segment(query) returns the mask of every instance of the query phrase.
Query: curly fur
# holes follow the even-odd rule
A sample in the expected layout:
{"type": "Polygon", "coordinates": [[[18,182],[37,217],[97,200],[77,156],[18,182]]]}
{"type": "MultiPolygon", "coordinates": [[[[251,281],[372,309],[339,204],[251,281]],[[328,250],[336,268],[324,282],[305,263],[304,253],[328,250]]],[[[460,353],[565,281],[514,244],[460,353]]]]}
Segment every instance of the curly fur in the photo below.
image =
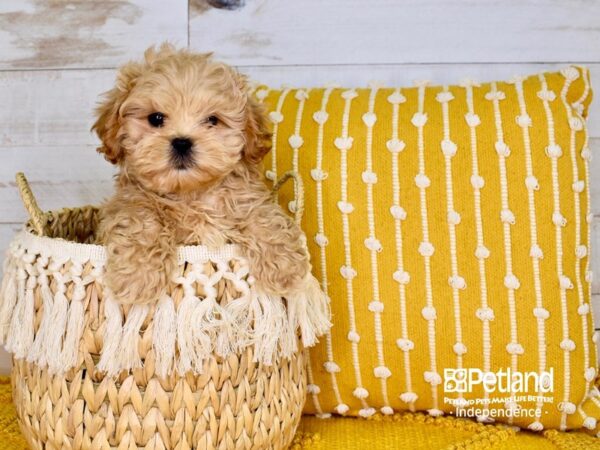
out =
{"type": "Polygon", "coordinates": [[[103,142],[98,151],[120,168],[116,183],[116,194],[102,207],[98,238],[107,248],[106,284],[120,302],[128,304],[158,302],[176,265],[176,246],[201,244],[217,247],[230,242],[239,244],[250,261],[253,274],[261,288],[267,292],[280,295],[299,290],[310,269],[309,258],[302,241],[302,232],[272,199],[261,175],[260,162],[269,149],[270,137],[263,109],[248,94],[246,78],[227,65],[213,60],[210,55],[195,54],[166,44],[157,49],[146,50],[144,62],[131,62],[121,68],[114,88],[105,94],[105,99],[97,110],[98,118],[92,128],[103,142]],[[189,166],[183,169],[177,167],[173,162],[171,140],[183,136],[193,142],[189,166]],[[152,128],[147,116],[160,111],[166,118],[161,128],[152,128]],[[219,118],[216,126],[205,121],[210,115],[219,118]]]}

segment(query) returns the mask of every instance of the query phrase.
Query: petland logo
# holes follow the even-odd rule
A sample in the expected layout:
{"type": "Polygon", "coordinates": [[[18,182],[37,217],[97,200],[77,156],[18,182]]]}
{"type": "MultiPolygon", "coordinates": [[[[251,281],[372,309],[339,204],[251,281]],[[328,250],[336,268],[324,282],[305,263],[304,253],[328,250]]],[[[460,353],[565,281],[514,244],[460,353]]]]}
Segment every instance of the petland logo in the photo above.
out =
{"type": "Polygon", "coordinates": [[[526,372],[512,371],[510,368],[502,369],[496,372],[486,372],[477,368],[466,368],[460,369],[448,368],[444,370],[444,391],[447,393],[472,393],[474,387],[481,385],[486,393],[491,393],[495,392],[513,394],[527,392],[535,392],[544,393],[553,392],[554,380],[554,370],[538,372],[526,372]]]}

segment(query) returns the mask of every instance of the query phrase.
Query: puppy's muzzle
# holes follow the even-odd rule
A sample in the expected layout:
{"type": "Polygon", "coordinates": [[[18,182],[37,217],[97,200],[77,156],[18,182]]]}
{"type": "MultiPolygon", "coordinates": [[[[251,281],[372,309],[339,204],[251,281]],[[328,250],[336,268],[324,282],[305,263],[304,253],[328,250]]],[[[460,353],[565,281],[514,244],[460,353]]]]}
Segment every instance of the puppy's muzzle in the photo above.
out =
{"type": "Polygon", "coordinates": [[[182,137],[178,137],[171,140],[171,159],[174,166],[178,169],[185,169],[190,168],[194,164],[193,157],[192,153],[193,143],[189,138],[182,137]]]}

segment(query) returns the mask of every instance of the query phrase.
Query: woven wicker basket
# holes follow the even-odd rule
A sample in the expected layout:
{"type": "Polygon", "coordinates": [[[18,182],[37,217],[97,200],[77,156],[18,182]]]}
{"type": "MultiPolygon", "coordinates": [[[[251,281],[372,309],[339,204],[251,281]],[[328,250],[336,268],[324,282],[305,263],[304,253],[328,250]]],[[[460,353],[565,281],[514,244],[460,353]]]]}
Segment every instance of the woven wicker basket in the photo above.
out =
{"type": "Polygon", "coordinates": [[[179,249],[180,273],[168,287],[168,295],[152,306],[121,306],[102,287],[104,248],[93,244],[98,210],[88,207],[41,213],[22,174],[16,178],[32,220],[10,245],[0,295],[0,340],[13,355],[13,394],[21,429],[32,449],[284,449],[290,444],[301,416],[306,391],[305,360],[301,345],[314,343],[316,336],[323,333],[326,322],[310,322],[305,309],[290,307],[295,301],[308,301],[308,309],[315,309],[308,299],[273,298],[255,293],[247,262],[232,245],[213,251],[201,246],[179,249]]]}

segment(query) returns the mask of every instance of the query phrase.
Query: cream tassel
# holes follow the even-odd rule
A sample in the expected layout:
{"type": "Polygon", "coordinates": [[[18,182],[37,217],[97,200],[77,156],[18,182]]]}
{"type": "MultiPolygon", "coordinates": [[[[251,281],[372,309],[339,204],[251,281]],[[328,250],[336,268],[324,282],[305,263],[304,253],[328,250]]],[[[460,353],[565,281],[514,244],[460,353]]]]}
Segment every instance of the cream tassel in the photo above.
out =
{"type": "Polygon", "coordinates": [[[35,338],[34,342],[27,358],[28,362],[34,362],[43,367],[47,364],[46,357],[46,349],[49,335],[54,325],[51,321],[51,313],[53,306],[53,297],[49,287],[46,266],[48,262],[47,258],[40,257],[36,264],[38,275],[38,283],[39,289],[42,299],[42,319],[35,338]]]}
{"type": "Polygon", "coordinates": [[[136,368],[142,367],[141,358],[139,352],[140,330],[145,320],[149,310],[148,305],[134,305],[129,311],[123,330],[121,341],[121,345],[118,354],[118,361],[117,365],[112,372],[107,372],[107,376],[115,376],[122,370],[130,370],[136,368]]]}
{"type": "MultiPolygon", "coordinates": [[[[9,257],[4,273],[4,277],[0,294],[0,346],[6,343],[12,317],[15,306],[17,302],[17,282],[20,272],[17,263],[16,257],[9,257]]],[[[23,277],[26,276],[23,270],[23,277]]]]}
{"type": "Polygon", "coordinates": [[[189,285],[184,285],[184,296],[177,310],[177,341],[179,353],[179,359],[177,369],[180,375],[184,375],[188,371],[192,370],[192,362],[194,359],[194,350],[192,344],[192,324],[191,320],[196,304],[200,300],[194,294],[193,288],[189,285]]]}
{"type": "Polygon", "coordinates": [[[6,349],[13,353],[16,359],[22,359],[26,357],[33,343],[34,335],[34,289],[37,284],[36,275],[30,274],[27,280],[19,280],[20,286],[18,300],[11,322],[10,330],[6,349]],[[25,284],[25,293],[21,291],[21,284],[25,284]]]}
{"type": "MultiPolygon", "coordinates": [[[[216,292],[196,303],[191,319],[191,331],[193,350],[193,365],[195,373],[199,374],[203,373],[203,368],[205,361],[213,354],[214,346],[221,325],[220,320],[216,317],[215,312],[218,306],[215,298],[216,292]]],[[[206,290],[215,289],[206,286],[206,290]]]]}
{"type": "Polygon", "coordinates": [[[302,342],[305,347],[310,347],[315,345],[318,341],[318,337],[323,335],[330,329],[331,325],[330,320],[331,316],[328,297],[322,291],[317,280],[313,275],[309,273],[302,288],[298,292],[291,295],[286,295],[288,306],[288,314],[290,325],[293,329],[300,328],[302,338],[302,342]]]}
{"type": "Polygon", "coordinates": [[[74,276],[75,282],[73,293],[68,312],[68,317],[63,349],[62,356],[62,369],[66,371],[75,366],[77,361],[79,346],[83,332],[83,327],[85,319],[85,306],[84,302],[86,294],[85,286],[79,278],[74,276]]]}
{"type": "MultiPolygon", "coordinates": [[[[53,274],[56,284],[56,291],[54,298],[50,319],[51,326],[48,330],[47,337],[45,359],[48,365],[50,373],[62,373],[62,343],[67,323],[68,309],[69,302],[65,294],[66,290],[65,282],[66,278],[57,269],[53,274]]],[[[56,265],[53,262],[51,266],[56,265]]]]}
{"type": "Polygon", "coordinates": [[[172,371],[175,356],[177,329],[177,317],[173,301],[168,295],[164,295],[160,300],[155,311],[153,321],[153,345],[156,361],[156,372],[159,377],[165,378],[172,371]]]}
{"type": "Polygon", "coordinates": [[[271,296],[257,290],[252,289],[251,300],[249,307],[249,313],[253,320],[253,329],[251,333],[251,343],[254,348],[254,361],[270,365],[274,362],[278,361],[280,355],[283,357],[288,357],[297,349],[295,340],[292,336],[294,331],[287,322],[285,308],[281,298],[277,296],[271,296]]]}
{"type": "Polygon", "coordinates": [[[105,289],[106,298],[104,304],[104,313],[106,320],[106,327],[104,331],[104,337],[100,361],[98,364],[98,370],[111,374],[119,372],[116,366],[117,355],[122,337],[123,331],[123,320],[121,308],[119,304],[113,297],[109,290],[105,289]]]}

